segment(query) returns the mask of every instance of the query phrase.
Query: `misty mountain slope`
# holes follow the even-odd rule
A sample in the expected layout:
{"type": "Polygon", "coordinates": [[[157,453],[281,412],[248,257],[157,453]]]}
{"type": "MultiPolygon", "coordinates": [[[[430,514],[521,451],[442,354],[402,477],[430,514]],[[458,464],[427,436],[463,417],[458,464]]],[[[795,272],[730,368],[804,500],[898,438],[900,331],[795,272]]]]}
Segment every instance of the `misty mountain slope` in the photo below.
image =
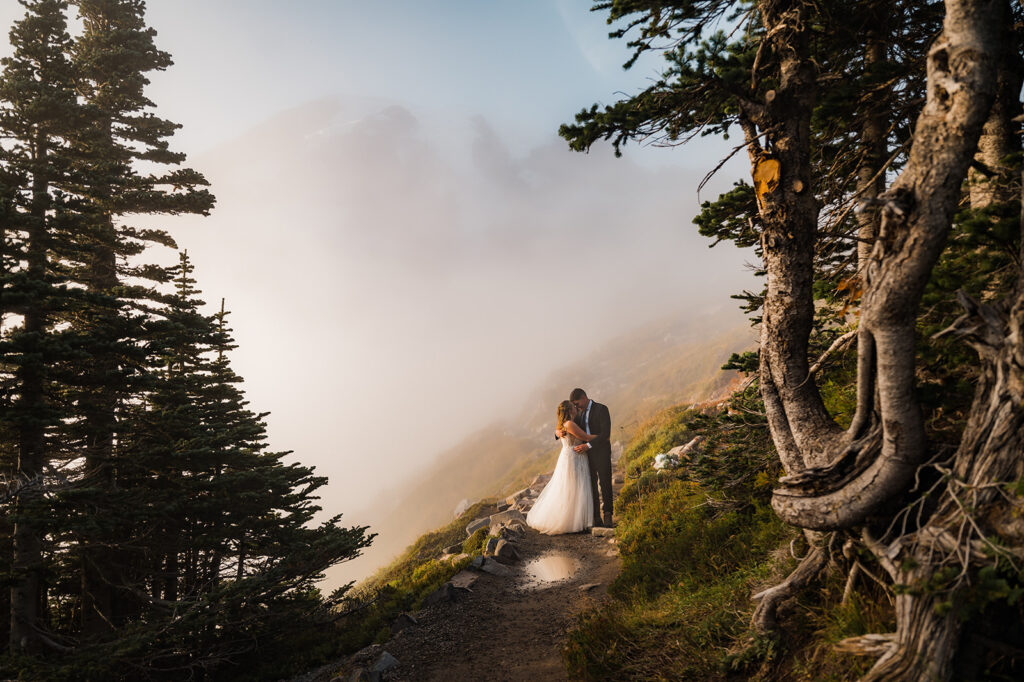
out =
{"type": "Polygon", "coordinates": [[[324,512],[377,526],[377,518],[357,519],[354,513],[395,495],[464,435],[493,421],[497,410],[516,410],[553,371],[639,325],[752,286],[742,262],[751,255],[730,247],[710,249],[689,220],[699,209],[696,188],[706,170],[677,165],[652,167],[608,154],[585,156],[570,151],[554,132],[521,145],[482,116],[426,110],[413,104],[341,95],[293,107],[195,159],[217,191],[218,205],[210,218],[182,219],[181,237],[214,304],[224,296],[241,346],[232,355],[252,403],[271,413],[270,442],[330,479],[324,512]],[[583,284],[600,309],[579,309],[576,293],[583,284]]]}
{"type": "Polygon", "coordinates": [[[750,347],[754,339],[749,323],[732,310],[672,318],[640,327],[601,348],[590,356],[551,375],[519,414],[497,415],[493,426],[471,430],[460,444],[448,450],[430,467],[404,486],[396,486],[380,494],[377,504],[352,517],[362,523],[363,518],[377,519],[370,528],[379,535],[363,557],[334,568],[327,578],[329,586],[364,577],[394,557],[421,534],[450,521],[454,509],[464,498],[471,501],[506,494],[526,484],[534,475],[552,469],[558,450],[552,436],[555,406],[576,386],[584,387],[593,398],[608,405],[613,419],[613,444],[627,441],[641,421],[665,407],[687,402],[699,402],[720,393],[735,379],[735,373],[719,369],[731,353],[750,347]]]}

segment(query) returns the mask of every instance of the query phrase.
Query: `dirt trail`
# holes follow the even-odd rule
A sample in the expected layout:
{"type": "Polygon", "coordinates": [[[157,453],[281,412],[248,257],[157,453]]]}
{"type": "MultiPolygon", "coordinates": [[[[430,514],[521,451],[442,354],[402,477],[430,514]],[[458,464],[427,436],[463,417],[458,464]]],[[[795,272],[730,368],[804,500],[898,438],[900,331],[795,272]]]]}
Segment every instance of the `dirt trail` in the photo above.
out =
{"type": "MultiPolygon", "coordinates": [[[[620,571],[620,561],[615,539],[596,536],[589,532],[546,537],[530,529],[514,543],[521,558],[508,566],[512,575],[503,577],[475,571],[476,581],[454,601],[444,601],[428,606],[413,614],[417,624],[408,625],[380,647],[374,647],[374,657],[386,650],[400,663],[383,674],[382,680],[457,682],[484,678],[496,682],[567,680],[561,653],[566,633],[579,613],[607,598],[608,586],[620,571]],[[536,574],[537,561],[563,556],[578,562],[574,574],[557,582],[545,581],[536,574]]],[[[307,682],[346,680],[354,664],[350,661],[340,661],[297,679],[307,682]]]]}
{"type": "Polygon", "coordinates": [[[517,545],[522,558],[512,566],[512,577],[500,577],[482,573],[472,588],[472,592],[458,601],[439,604],[417,613],[418,625],[403,630],[383,646],[401,662],[384,677],[389,680],[466,680],[525,681],[566,679],[561,653],[566,630],[581,611],[606,597],[608,585],[620,571],[617,549],[608,539],[585,533],[556,536],[543,536],[531,530],[517,545]],[[570,579],[547,585],[531,586],[526,569],[531,561],[553,553],[572,557],[581,562],[578,570],[570,579]]]}

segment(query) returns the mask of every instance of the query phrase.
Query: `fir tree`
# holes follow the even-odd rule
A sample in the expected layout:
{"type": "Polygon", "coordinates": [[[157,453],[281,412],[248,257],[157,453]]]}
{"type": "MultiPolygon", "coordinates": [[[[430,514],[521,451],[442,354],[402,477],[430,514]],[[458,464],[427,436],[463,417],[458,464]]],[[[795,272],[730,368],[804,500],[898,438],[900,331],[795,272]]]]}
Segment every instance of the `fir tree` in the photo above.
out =
{"type": "Polygon", "coordinates": [[[162,174],[138,172],[137,163],[177,167],[185,157],[170,150],[167,140],[178,126],[153,114],[144,92],[148,73],[171,65],[170,56],[154,47],[154,31],[144,24],[145,3],[137,0],[83,0],[74,3],[85,27],[72,48],[72,61],[77,69],[89,120],[77,129],[72,144],[79,165],[77,179],[67,190],[80,197],[84,226],[91,240],[90,260],[77,275],[98,299],[77,321],[78,328],[91,337],[91,359],[79,401],[86,452],[86,475],[93,493],[91,503],[82,498],[94,517],[85,524],[108,537],[82,538],[83,585],[82,598],[83,631],[88,635],[102,635],[118,619],[112,585],[119,583],[117,561],[110,552],[89,548],[108,544],[117,534],[115,511],[105,503],[115,484],[118,411],[124,406],[136,369],[144,360],[131,340],[138,335],[139,314],[134,311],[148,295],[145,279],[160,282],[165,277],[159,269],[130,262],[152,243],[173,246],[173,240],[163,230],[141,230],[122,223],[126,214],[208,213],[214,202],[202,175],[190,169],[177,168],[162,174]]]}
{"type": "Polygon", "coordinates": [[[68,55],[71,40],[66,27],[66,3],[58,0],[24,0],[26,15],[9,32],[14,55],[4,60],[0,91],[0,128],[15,143],[3,149],[4,173],[10,191],[3,202],[6,256],[2,287],[5,312],[17,313],[21,322],[3,336],[0,346],[5,365],[5,393],[13,398],[2,418],[17,443],[17,462],[11,480],[13,535],[9,641],[15,649],[38,651],[44,630],[43,553],[45,508],[43,497],[45,468],[53,455],[51,441],[62,413],[52,399],[53,367],[68,356],[63,332],[55,331],[55,320],[73,296],[65,287],[60,254],[68,251],[67,232],[60,224],[66,213],[53,187],[66,179],[69,162],[66,137],[80,119],[80,108],[74,90],[74,74],[68,55]]]}

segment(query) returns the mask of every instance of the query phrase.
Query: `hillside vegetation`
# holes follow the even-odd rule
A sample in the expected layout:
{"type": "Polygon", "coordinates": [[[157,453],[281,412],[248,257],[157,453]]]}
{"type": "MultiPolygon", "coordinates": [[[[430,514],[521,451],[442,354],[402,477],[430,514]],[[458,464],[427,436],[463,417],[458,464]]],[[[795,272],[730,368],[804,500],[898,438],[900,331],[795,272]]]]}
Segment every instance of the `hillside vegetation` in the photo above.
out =
{"type": "Polygon", "coordinates": [[[748,385],[727,399],[695,407],[686,405],[665,409],[643,425],[625,451],[621,464],[628,480],[616,503],[619,517],[617,532],[624,568],[610,591],[615,600],[583,615],[571,633],[564,653],[570,677],[584,679],[801,680],[852,680],[866,669],[858,660],[835,652],[832,645],[844,638],[891,625],[887,598],[868,577],[854,583],[844,603],[845,571],[837,564],[814,597],[803,597],[785,612],[785,641],[755,636],[749,627],[754,605],[750,597],[788,574],[806,547],[798,531],[782,523],[769,507],[771,487],[781,470],[769,435],[755,385],[748,385]],[[697,452],[672,471],[654,470],[654,456],[699,436],[705,437],[697,452]]]}
{"type": "Polygon", "coordinates": [[[457,505],[464,500],[471,502],[509,493],[526,485],[535,475],[552,470],[558,450],[551,436],[554,426],[554,408],[574,386],[583,386],[593,397],[610,406],[613,424],[613,443],[627,443],[641,422],[659,410],[682,401],[696,402],[723,393],[736,378],[736,373],[719,369],[734,351],[751,347],[754,335],[735,310],[671,317],[634,330],[550,377],[522,409],[504,418],[498,415],[494,425],[467,435],[461,444],[442,454],[437,461],[410,482],[379,494],[377,506],[352,516],[370,524],[377,537],[362,557],[335,568],[327,575],[335,581],[361,579],[397,556],[420,535],[448,523],[457,505]]]}

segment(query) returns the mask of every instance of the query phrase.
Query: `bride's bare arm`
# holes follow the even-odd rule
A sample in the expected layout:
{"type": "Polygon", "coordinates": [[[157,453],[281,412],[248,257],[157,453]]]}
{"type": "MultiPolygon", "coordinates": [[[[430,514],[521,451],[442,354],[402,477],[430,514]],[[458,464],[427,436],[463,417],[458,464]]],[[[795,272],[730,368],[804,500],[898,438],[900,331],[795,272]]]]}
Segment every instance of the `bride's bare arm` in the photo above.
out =
{"type": "Polygon", "coordinates": [[[588,434],[574,422],[568,421],[564,425],[566,432],[583,441],[588,442],[592,440],[597,436],[588,434]]]}

